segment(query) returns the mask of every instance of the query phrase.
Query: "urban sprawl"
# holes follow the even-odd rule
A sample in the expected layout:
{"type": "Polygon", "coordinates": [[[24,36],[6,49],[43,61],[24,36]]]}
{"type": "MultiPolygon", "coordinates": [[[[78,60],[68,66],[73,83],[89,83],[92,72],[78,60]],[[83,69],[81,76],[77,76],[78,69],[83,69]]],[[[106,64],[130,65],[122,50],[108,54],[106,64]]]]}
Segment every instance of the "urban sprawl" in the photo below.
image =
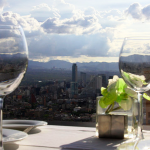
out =
{"type": "MultiPolygon", "coordinates": [[[[96,102],[96,97],[101,95],[100,91],[100,87],[105,86],[106,88],[107,84],[106,75],[100,74],[95,76],[91,76],[91,78],[89,82],[86,81],[86,73],[80,71],[80,81],[77,80],[77,65],[73,63],[72,68],[72,78],[71,82],[61,81],[49,81],[46,86],[29,85],[31,86],[20,86],[12,93],[6,96],[4,101],[3,112],[3,119],[23,119],[40,120],[44,120],[48,122],[53,121],[69,121],[90,122],[95,122],[96,102]]],[[[111,78],[113,77],[108,77],[111,78]]]]}

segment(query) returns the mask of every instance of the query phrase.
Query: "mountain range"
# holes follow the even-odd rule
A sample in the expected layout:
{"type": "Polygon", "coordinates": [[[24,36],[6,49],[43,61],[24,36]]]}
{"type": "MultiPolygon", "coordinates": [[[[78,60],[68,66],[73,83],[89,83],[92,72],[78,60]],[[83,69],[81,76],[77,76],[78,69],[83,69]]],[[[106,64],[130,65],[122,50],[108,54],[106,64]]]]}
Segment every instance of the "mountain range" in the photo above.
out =
{"type": "MultiPolygon", "coordinates": [[[[113,62],[109,63],[105,62],[97,62],[81,63],[77,62],[78,71],[88,72],[91,71],[119,71],[118,62],[113,62]]],[[[68,61],[58,60],[52,60],[48,62],[41,62],[29,60],[28,68],[31,69],[57,69],[72,70],[72,64],[74,63],[66,62],[68,61]]]]}

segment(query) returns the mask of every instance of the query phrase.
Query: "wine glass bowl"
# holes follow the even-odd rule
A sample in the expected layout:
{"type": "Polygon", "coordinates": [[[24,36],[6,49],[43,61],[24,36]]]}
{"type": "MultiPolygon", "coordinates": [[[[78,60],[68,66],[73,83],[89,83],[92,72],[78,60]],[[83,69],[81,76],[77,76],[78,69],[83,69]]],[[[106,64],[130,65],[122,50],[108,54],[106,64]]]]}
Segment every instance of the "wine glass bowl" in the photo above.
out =
{"type": "Polygon", "coordinates": [[[22,28],[18,26],[0,26],[0,96],[9,94],[10,93],[16,89],[20,83],[23,77],[27,67],[28,61],[28,51],[26,42],[24,34],[22,28]]]}
{"type": "Polygon", "coordinates": [[[119,69],[122,76],[125,81],[129,87],[131,87],[133,90],[141,92],[145,92],[149,90],[150,88],[150,39],[141,37],[139,38],[125,38],[123,45],[121,49],[119,60],[119,69]]]}
{"type": "Polygon", "coordinates": [[[28,50],[25,36],[23,30],[20,26],[14,25],[0,25],[0,150],[3,150],[2,133],[2,114],[3,100],[4,96],[14,91],[18,86],[23,78],[27,68],[28,62],[28,50]]]}
{"type": "MultiPolygon", "coordinates": [[[[127,144],[129,145],[135,143],[133,147],[134,150],[135,150],[137,146],[142,141],[146,142],[142,139],[144,139],[142,130],[143,116],[143,110],[142,101],[143,93],[149,90],[150,90],[150,38],[144,37],[131,37],[129,38],[125,38],[120,52],[119,61],[119,69],[122,77],[126,83],[131,89],[132,90],[136,91],[138,96],[138,103],[137,107],[138,113],[137,118],[138,126],[136,130],[137,131],[136,136],[132,141],[128,143],[124,143],[125,145],[127,144]]],[[[149,142],[146,143],[149,145],[150,148],[149,142]]]]}

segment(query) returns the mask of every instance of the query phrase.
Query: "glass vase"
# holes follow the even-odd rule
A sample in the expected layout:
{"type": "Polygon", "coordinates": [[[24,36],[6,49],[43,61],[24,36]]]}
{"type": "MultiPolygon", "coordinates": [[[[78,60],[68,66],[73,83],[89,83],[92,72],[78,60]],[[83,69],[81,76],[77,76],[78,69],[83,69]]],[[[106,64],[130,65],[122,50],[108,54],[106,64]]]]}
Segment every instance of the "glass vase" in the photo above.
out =
{"type": "Polygon", "coordinates": [[[96,99],[96,132],[96,136],[100,138],[100,137],[117,138],[134,138],[135,134],[136,136],[137,126],[136,114],[137,112],[136,104],[136,100],[132,99],[132,105],[130,110],[125,110],[121,109],[113,111],[108,114],[105,113],[107,109],[108,108],[101,108],[99,104],[100,98],[103,96],[98,96],[96,99]]]}

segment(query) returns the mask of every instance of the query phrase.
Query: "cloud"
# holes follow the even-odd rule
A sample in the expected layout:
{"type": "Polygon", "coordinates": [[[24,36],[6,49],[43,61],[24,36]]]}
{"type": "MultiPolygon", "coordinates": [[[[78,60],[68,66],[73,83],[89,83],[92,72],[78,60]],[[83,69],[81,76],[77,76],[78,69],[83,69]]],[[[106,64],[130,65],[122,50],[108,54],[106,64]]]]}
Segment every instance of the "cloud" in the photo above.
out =
{"type": "Polygon", "coordinates": [[[138,38],[134,38],[137,39],[132,41],[132,48],[129,43],[128,45],[128,40],[127,43],[124,49],[124,53],[132,55],[130,54],[137,54],[146,55],[144,56],[149,55],[150,55],[150,45],[149,38],[142,38],[139,40],[138,38]],[[144,40],[141,40],[142,39],[144,40]]]}
{"type": "MultiPolygon", "coordinates": [[[[88,8],[83,11],[76,9],[75,6],[70,4],[63,1],[56,1],[52,8],[57,8],[57,11],[61,17],[53,15],[50,16],[46,15],[48,18],[40,25],[47,34],[39,37],[33,38],[29,40],[30,58],[42,61],[42,59],[49,60],[48,58],[56,57],[55,58],[61,57],[61,59],[68,57],[79,58],[80,56],[93,57],[99,56],[100,57],[107,57],[112,55],[117,57],[120,50],[115,49],[115,54],[110,50],[111,46],[114,46],[113,41],[114,36],[115,28],[123,22],[118,21],[122,14],[119,10],[113,10],[102,12],[98,11],[92,7],[88,8]]],[[[43,11],[44,6],[47,12],[51,11],[52,6],[49,6],[44,4],[44,5],[35,6],[35,10],[40,12],[47,13],[43,11]]]]}
{"type": "Polygon", "coordinates": [[[90,7],[86,9],[85,8],[84,15],[92,15],[96,16],[101,17],[101,15],[99,11],[97,11],[94,7],[90,7]]]}
{"type": "Polygon", "coordinates": [[[60,18],[60,15],[58,9],[57,9],[53,7],[51,7],[44,3],[41,4],[36,6],[33,6],[33,9],[31,11],[31,17],[35,18],[36,19],[41,22],[45,21],[47,18],[54,18],[52,17],[60,18]]]}
{"type": "Polygon", "coordinates": [[[111,10],[107,11],[99,11],[92,7],[90,7],[86,9],[85,8],[84,15],[91,15],[95,17],[97,17],[99,24],[101,24],[102,28],[110,27],[114,27],[114,28],[120,25],[121,23],[122,25],[121,18],[123,13],[120,11],[116,9],[111,10]]]}
{"type": "Polygon", "coordinates": [[[125,10],[125,14],[132,16],[132,18],[139,20],[145,19],[148,20],[150,19],[150,5],[145,6],[143,7],[138,3],[134,3],[130,5],[129,8],[125,10]]]}
{"type": "Polygon", "coordinates": [[[43,34],[43,29],[39,26],[41,25],[36,19],[32,18],[29,16],[25,16],[23,17],[16,13],[10,12],[6,12],[1,15],[0,16],[0,25],[18,25],[22,26],[24,30],[27,37],[40,35],[43,34]]]}
{"type": "Polygon", "coordinates": [[[49,5],[45,3],[40,4],[35,6],[33,6],[33,8],[30,13],[31,13],[31,17],[33,17],[39,21],[44,21],[49,18],[55,18],[53,17],[60,18],[62,20],[67,18],[71,18],[74,15],[79,15],[79,14],[81,11],[75,8],[75,6],[69,3],[67,3],[63,0],[56,0],[52,2],[51,1],[51,5],[49,5]]]}
{"type": "Polygon", "coordinates": [[[115,28],[122,23],[118,20],[121,14],[122,13],[118,10],[113,10],[102,12],[97,11],[97,10],[92,7],[85,9],[85,12],[75,8],[75,6],[69,3],[67,3],[63,0],[56,0],[54,4],[53,2],[51,6],[50,6],[44,3],[34,6],[32,10],[31,11],[31,16],[22,17],[29,23],[33,22],[35,23],[30,26],[26,26],[27,32],[28,30],[27,34],[35,32],[33,33],[38,34],[38,28],[40,32],[43,29],[46,33],[61,34],[74,34],[78,35],[87,34],[93,34],[99,32],[103,28],[109,27],[113,27],[115,28]],[[44,19],[44,21],[41,25],[42,28],[38,27],[40,26],[40,23],[37,21],[43,21],[44,19]]]}
{"type": "Polygon", "coordinates": [[[73,4],[68,3],[63,0],[55,0],[54,7],[55,5],[55,9],[56,7],[59,11],[59,13],[61,17],[61,19],[70,18],[75,14],[77,14],[79,10],[77,10],[73,4]]]}
{"type": "Polygon", "coordinates": [[[123,21],[120,21],[122,14],[119,10],[99,11],[92,7],[87,8],[83,11],[78,9],[73,5],[66,2],[62,0],[56,0],[50,5],[43,3],[39,5],[35,5],[30,12],[30,14],[26,16],[22,16],[16,13],[11,12],[7,12],[3,13],[0,17],[0,24],[18,24],[22,26],[25,32],[27,39],[28,46],[29,50],[29,58],[34,60],[38,60],[42,61],[43,60],[47,61],[53,57],[54,59],[58,59],[58,58],[63,60],[63,57],[69,60],[73,57],[75,61],[79,57],[85,60],[90,59],[97,57],[107,57],[112,56],[117,57],[120,50],[119,46],[115,46],[119,43],[114,43],[114,35],[116,30],[118,30],[123,23],[123,21]]]}
{"type": "Polygon", "coordinates": [[[142,6],[138,3],[132,3],[134,4],[129,5],[131,6],[124,12],[130,15],[134,18],[137,19],[141,19],[142,17],[142,13],[141,9],[142,11],[142,6]]]}
{"type": "Polygon", "coordinates": [[[122,16],[122,12],[117,9],[112,9],[112,10],[100,12],[101,16],[106,17],[112,16],[115,17],[121,17],[122,16]]]}
{"type": "Polygon", "coordinates": [[[0,12],[2,12],[4,7],[7,5],[7,1],[5,0],[0,0],[0,12]]]}
{"type": "Polygon", "coordinates": [[[77,58],[81,56],[82,55],[84,55],[88,57],[98,57],[105,57],[110,56],[108,52],[110,48],[110,42],[112,42],[114,31],[110,29],[106,29],[102,31],[100,33],[89,35],[73,35],[69,34],[65,35],[57,35],[59,34],[51,35],[45,35],[43,36],[30,39],[29,45],[30,55],[30,59],[37,59],[38,57],[41,58],[49,57],[49,58],[53,56],[57,57],[59,56],[64,57],[68,56],[69,57],[73,57],[77,58]]]}
{"type": "Polygon", "coordinates": [[[146,5],[148,6],[145,6],[142,10],[143,15],[147,18],[145,19],[150,19],[150,5],[146,5]]]}
{"type": "Polygon", "coordinates": [[[83,34],[90,34],[98,32],[102,28],[98,21],[98,18],[94,16],[84,16],[82,17],[73,17],[69,19],[60,20],[59,18],[50,18],[45,21],[41,26],[44,28],[45,32],[49,33],[66,34],[74,34],[78,35],[83,34]]]}
{"type": "Polygon", "coordinates": [[[73,17],[61,20],[61,19],[56,17],[50,18],[48,18],[45,22],[41,23],[29,15],[27,16],[20,16],[19,14],[10,12],[4,12],[0,17],[0,24],[3,25],[7,24],[16,25],[18,24],[22,26],[25,32],[29,49],[29,55],[30,59],[38,59],[46,58],[46,60],[52,56],[57,56],[55,57],[61,56],[78,57],[82,55],[85,55],[89,57],[93,57],[97,56],[101,57],[104,56],[108,56],[108,54],[107,53],[110,47],[109,42],[113,39],[114,29],[112,28],[107,28],[103,29],[100,24],[99,21],[98,17],[94,15],[80,15],[78,16],[74,15],[73,17]]]}
{"type": "Polygon", "coordinates": [[[94,60],[93,57],[89,57],[84,55],[82,55],[78,57],[66,56],[61,57],[63,56],[57,56],[45,57],[47,56],[43,57],[40,57],[32,59],[33,61],[46,62],[47,62],[51,60],[61,60],[66,61],[72,63],[77,63],[77,62],[81,63],[88,62],[86,63],[93,62],[118,62],[119,57],[94,57],[94,60]]]}

